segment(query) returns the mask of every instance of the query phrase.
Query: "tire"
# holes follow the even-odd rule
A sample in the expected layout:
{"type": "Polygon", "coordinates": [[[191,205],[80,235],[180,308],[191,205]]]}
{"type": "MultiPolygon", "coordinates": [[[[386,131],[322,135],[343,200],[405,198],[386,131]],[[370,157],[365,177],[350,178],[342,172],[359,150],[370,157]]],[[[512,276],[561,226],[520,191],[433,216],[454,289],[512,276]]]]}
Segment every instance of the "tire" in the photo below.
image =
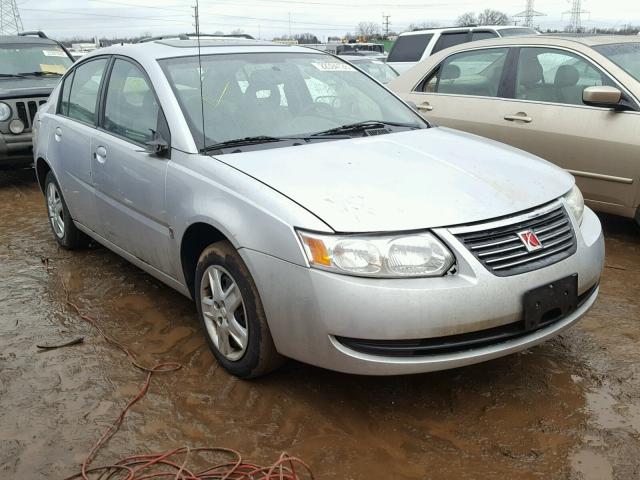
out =
{"type": "Polygon", "coordinates": [[[85,248],[89,245],[90,239],[76,227],[70,214],[60,188],[52,172],[50,170],[45,177],[44,191],[50,228],[58,244],[64,248],[71,250],[85,248]]]}
{"type": "Polygon", "coordinates": [[[209,347],[219,363],[232,375],[246,379],[262,376],[278,368],[284,361],[284,357],[278,354],[274,345],[260,298],[257,289],[248,269],[235,249],[226,241],[220,241],[209,246],[201,254],[196,267],[195,290],[196,303],[201,326],[209,347]]]}

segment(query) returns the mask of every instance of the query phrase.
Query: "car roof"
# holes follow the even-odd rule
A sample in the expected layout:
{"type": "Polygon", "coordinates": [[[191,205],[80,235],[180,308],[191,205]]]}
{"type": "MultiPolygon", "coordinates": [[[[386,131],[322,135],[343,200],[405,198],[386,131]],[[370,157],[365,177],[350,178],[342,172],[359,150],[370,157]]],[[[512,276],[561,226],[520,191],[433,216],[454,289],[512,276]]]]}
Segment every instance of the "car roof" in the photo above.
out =
{"type": "Polygon", "coordinates": [[[398,36],[416,35],[426,33],[451,32],[463,30],[485,30],[489,29],[497,31],[507,29],[517,29],[534,30],[529,27],[510,25],[474,25],[472,26],[439,27],[420,29],[402,33],[398,36]]]}
{"type": "Polygon", "coordinates": [[[636,35],[618,35],[586,36],[564,35],[546,35],[529,35],[506,37],[469,42],[450,47],[447,51],[455,51],[473,49],[484,46],[500,46],[523,45],[550,45],[570,47],[590,47],[598,45],[622,43],[640,43],[640,37],[636,35]]]}
{"type": "Polygon", "coordinates": [[[95,50],[87,55],[83,59],[101,55],[124,55],[139,59],[154,60],[186,56],[203,55],[237,53],[274,53],[278,52],[322,54],[324,52],[302,46],[278,44],[278,43],[238,38],[221,38],[217,39],[201,38],[199,43],[196,39],[188,39],[184,40],[171,38],[173,39],[157,40],[133,44],[116,45],[95,50]]]}
{"type": "Polygon", "coordinates": [[[2,35],[0,38],[0,44],[35,44],[52,45],[56,45],[56,42],[52,40],[47,38],[43,38],[36,36],[28,35],[24,36],[12,35],[2,35]]]}

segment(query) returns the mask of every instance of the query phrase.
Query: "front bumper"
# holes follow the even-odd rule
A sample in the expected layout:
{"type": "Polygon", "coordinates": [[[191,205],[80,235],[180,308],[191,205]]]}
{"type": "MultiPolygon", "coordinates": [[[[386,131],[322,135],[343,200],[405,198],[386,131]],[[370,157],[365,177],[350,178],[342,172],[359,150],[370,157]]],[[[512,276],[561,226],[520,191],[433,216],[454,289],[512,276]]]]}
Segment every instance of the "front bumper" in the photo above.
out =
{"type": "Polygon", "coordinates": [[[10,166],[29,165],[33,162],[32,133],[30,132],[19,134],[19,135],[0,133],[0,167],[10,166]]]}
{"type": "Polygon", "coordinates": [[[525,292],[572,274],[578,273],[578,293],[582,294],[598,283],[604,260],[604,241],[599,220],[591,210],[585,209],[582,226],[574,223],[577,245],[576,253],[558,263],[526,273],[505,277],[494,276],[446,229],[435,229],[435,233],[449,245],[456,255],[458,272],[454,275],[437,278],[411,279],[370,279],[333,274],[292,264],[268,255],[245,249],[240,251],[256,282],[277,349],[282,354],[307,363],[338,371],[360,374],[381,375],[417,373],[459,367],[495,358],[528,348],[554,336],[574,323],[588,311],[597,297],[598,288],[585,298],[579,308],[569,315],[543,328],[510,340],[455,352],[407,357],[372,355],[351,349],[338,341],[336,337],[385,340],[420,339],[467,333],[507,325],[521,320],[523,313],[522,299],[525,292]]]}

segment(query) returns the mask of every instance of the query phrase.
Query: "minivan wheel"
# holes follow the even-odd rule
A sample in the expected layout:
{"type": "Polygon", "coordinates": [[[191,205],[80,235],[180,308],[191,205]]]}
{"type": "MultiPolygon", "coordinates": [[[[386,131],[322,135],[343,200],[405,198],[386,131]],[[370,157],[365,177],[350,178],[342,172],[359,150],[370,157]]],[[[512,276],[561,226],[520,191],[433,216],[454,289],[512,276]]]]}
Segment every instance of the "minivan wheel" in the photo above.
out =
{"type": "Polygon", "coordinates": [[[246,266],[235,249],[227,241],[221,241],[211,245],[202,252],[196,267],[195,289],[196,303],[203,332],[210,348],[219,363],[233,375],[243,378],[254,378],[270,372],[282,364],[283,358],[277,352],[270,333],[263,308],[254,282],[246,266]]]}
{"type": "Polygon", "coordinates": [[[46,174],[44,190],[46,201],[49,224],[56,240],[61,247],[68,249],[77,249],[86,247],[89,243],[89,238],[76,227],[70,215],[59,186],[52,172],[50,171],[46,174]]]}

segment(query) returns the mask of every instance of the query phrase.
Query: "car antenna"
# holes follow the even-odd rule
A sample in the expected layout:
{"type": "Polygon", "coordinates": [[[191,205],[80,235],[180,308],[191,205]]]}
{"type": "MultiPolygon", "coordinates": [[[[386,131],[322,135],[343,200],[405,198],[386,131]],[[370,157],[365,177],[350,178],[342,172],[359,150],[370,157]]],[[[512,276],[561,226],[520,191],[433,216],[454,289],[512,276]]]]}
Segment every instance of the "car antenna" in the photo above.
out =
{"type": "Polygon", "coordinates": [[[203,85],[202,70],[201,53],[200,30],[199,7],[199,0],[195,0],[194,12],[195,22],[196,35],[198,51],[199,79],[200,83],[201,99],[202,130],[203,149],[206,148],[205,121],[204,116],[204,102],[203,85]]]}

